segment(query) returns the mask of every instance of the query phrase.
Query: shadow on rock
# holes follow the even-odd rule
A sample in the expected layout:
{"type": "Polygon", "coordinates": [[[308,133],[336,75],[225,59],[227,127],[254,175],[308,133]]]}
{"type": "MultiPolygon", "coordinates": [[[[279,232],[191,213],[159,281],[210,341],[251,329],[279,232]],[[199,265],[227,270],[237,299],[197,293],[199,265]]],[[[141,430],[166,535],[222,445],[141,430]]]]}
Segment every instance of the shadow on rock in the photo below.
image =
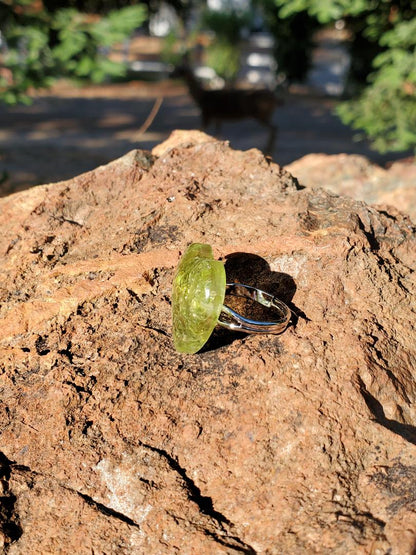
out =
{"type": "MultiPolygon", "coordinates": [[[[286,273],[272,271],[267,261],[258,255],[248,253],[236,252],[226,256],[225,266],[227,283],[239,283],[255,287],[273,295],[285,303],[292,312],[291,325],[296,326],[299,317],[307,319],[306,315],[293,304],[292,300],[296,291],[296,285],[294,279],[286,273]]],[[[270,320],[270,309],[265,307],[250,299],[226,295],[226,305],[249,318],[261,321],[270,320]]],[[[209,340],[200,352],[207,352],[230,344],[236,340],[240,340],[249,334],[241,332],[236,332],[217,326],[209,340]]]]}
{"type": "Polygon", "coordinates": [[[358,385],[361,393],[367,406],[373,415],[375,421],[382,426],[401,437],[410,443],[416,445],[416,427],[410,424],[400,422],[386,417],[383,405],[369,392],[362,379],[358,376],[358,385]]]}

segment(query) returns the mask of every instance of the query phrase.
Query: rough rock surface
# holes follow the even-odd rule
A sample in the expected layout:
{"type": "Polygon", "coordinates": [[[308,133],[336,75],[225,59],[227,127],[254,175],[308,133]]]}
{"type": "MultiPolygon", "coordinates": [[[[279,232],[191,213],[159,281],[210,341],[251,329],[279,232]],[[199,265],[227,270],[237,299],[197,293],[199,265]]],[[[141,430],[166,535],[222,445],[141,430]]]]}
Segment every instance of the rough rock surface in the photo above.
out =
{"type": "Polygon", "coordinates": [[[278,553],[413,553],[416,543],[416,349],[414,333],[416,236],[410,220],[319,189],[299,189],[296,180],[257,151],[239,152],[202,134],[177,133],[151,155],[137,150],[110,164],[65,182],[37,187],[0,200],[1,311],[0,400],[0,528],[5,551],[11,555],[47,553],[165,554],[278,553]],[[225,262],[228,277],[277,293],[294,311],[293,325],[283,335],[245,336],[216,331],[206,348],[195,356],[175,353],[171,339],[170,307],[171,281],[179,256],[190,242],[208,242],[225,262]]]}
{"type": "Polygon", "coordinates": [[[386,205],[388,211],[392,212],[391,207],[409,215],[414,222],[416,221],[416,158],[394,162],[387,170],[373,163],[363,156],[342,154],[333,155],[319,154],[308,154],[284,168],[297,177],[302,185],[313,187],[324,187],[338,194],[347,195],[357,200],[363,200],[368,203],[386,205]]]}

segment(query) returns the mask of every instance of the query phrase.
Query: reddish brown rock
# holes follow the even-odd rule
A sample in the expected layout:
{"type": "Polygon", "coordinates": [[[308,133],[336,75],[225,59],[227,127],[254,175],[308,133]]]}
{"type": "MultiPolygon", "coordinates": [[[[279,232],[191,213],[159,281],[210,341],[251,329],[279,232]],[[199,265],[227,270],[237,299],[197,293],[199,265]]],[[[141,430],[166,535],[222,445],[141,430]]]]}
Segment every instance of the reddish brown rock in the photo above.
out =
{"type": "Polygon", "coordinates": [[[300,183],[306,186],[315,187],[324,187],[336,193],[350,196],[355,199],[364,201],[371,204],[384,205],[381,209],[386,207],[391,212],[391,207],[408,215],[416,222],[416,159],[406,159],[393,163],[387,170],[370,162],[365,156],[341,154],[336,155],[316,154],[310,154],[286,166],[287,170],[298,177],[300,183]]]}
{"type": "Polygon", "coordinates": [[[137,151],[71,181],[38,187],[0,200],[1,311],[0,440],[0,524],[4,546],[9,554],[54,553],[328,553],[412,553],[416,542],[416,420],[414,271],[416,244],[414,228],[406,217],[378,211],[366,204],[319,189],[298,189],[296,180],[257,151],[237,152],[210,137],[178,133],[152,155],[137,151]],[[171,340],[170,295],[174,267],[187,244],[198,241],[212,243],[216,256],[224,259],[228,277],[277,293],[295,311],[294,324],[281,336],[240,336],[218,331],[201,354],[183,356],[174,351],[171,340]]]}

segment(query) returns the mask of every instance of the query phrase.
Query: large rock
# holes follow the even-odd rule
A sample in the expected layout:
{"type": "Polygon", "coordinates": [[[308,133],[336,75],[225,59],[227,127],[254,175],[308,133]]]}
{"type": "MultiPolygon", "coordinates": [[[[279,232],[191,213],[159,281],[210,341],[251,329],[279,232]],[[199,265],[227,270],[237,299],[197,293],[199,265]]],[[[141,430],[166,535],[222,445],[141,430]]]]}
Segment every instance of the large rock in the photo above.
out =
{"type": "Polygon", "coordinates": [[[257,151],[239,152],[202,134],[177,133],[151,155],[137,150],[110,164],[66,182],[42,186],[1,199],[1,276],[0,519],[4,546],[10,555],[40,553],[168,554],[173,553],[413,553],[416,537],[416,419],[414,266],[416,249],[415,233],[409,220],[320,189],[299,189],[296,180],[257,151]],[[294,311],[293,325],[283,335],[245,336],[216,332],[205,349],[197,355],[176,354],[171,341],[170,300],[172,276],[179,257],[189,242],[208,242],[225,262],[228,278],[253,284],[279,295],[294,311]]]}
{"type": "Polygon", "coordinates": [[[313,187],[324,187],[336,193],[350,196],[357,200],[363,200],[368,203],[380,205],[380,209],[387,208],[388,212],[400,211],[411,216],[412,220],[416,222],[416,158],[410,158],[395,162],[386,169],[372,163],[364,156],[341,154],[334,155],[320,154],[309,154],[290,164],[285,169],[297,176],[302,185],[313,187]]]}

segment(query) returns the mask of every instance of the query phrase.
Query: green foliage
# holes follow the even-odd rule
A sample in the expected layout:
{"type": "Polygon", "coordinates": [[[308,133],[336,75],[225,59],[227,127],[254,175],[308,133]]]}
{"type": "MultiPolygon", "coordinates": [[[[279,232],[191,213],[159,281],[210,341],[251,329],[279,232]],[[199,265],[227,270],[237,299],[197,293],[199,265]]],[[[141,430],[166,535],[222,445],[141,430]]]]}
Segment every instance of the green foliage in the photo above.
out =
{"type": "Polygon", "coordinates": [[[169,31],[167,36],[163,38],[161,53],[161,59],[164,63],[169,64],[175,67],[180,65],[186,50],[185,41],[179,37],[183,34],[180,29],[169,31]]]}
{"type": "Polygon", "coordinates": [[[313,35],[318,25],[316,19],[310,16],[307,12],[291,13],[286,17],[282,18],[276,8],[275,0],[262,0],[262,4],[268,26],[270,31],[275,38],[274,55],[278,65],[278,70],[280,74],[284,76],[287,82],[302,81],[306,78],[307,73],[311,66],[311,59],[313,43],[313,35]]]}
{"type": "Polygon", "coordinates": [[[236,77],[240,68],[240,48],[236,45],[224,40],[216,40],[209,45],[207,49],[206,56],[207,65],[213,68],[217,74],[225,80],[225,81],[232,82],[236,77]]]}
{"type": "Polygon", "coordinates": [[[146,8],[142,5],[126,6],[119,10],[110,11],[106,17],[103,17],[91,27],[91,33],[95,40],[97,45],[104,47],[111,47],[113,44],[122,42],[127,37],[138,27],[145,21],[147,13],[146,8]]]}
{"type": "Polygon", "coordinates": [[[246,12],[238,12],[232,9],[222,11],[206,10],[203,15],[201,24],[205,28],[210,30],[215,34],[215,38],[207,48],[207,64],[214,69],[216,73],[227,81],[232,81],[236,77],[240,67],[241,43],[241,35],[242,29],[249,23],[249,14],[246,12]]]}
{"type": "Polygon", "coordinates": [[[63,76],[100,82],[107,77],[121,76],[125,71],[124,66],[109,59],[105,50],[129,36],[146,19],[146,10],[143,5],[130,6],[109,12],[104,16],[93,15],[80,12],[74,8],[60,8],[54,12],[38,8],[29,0],[15,0],[10,5],[0,4],[0,27],[3,39],[7,45],[0,54],[2,69],[0,73],[0,101],[10,104],[30,101],[31,89],[49,87],[55,78],[63,76]]]}
{"type": "Polygon", "coordinates": [[[206,10],[202,16],[202,25],[207,28],[213,31],[218,39],[232,43],[236,43],[240,42],[242,28],[249,23],[249,14],[246,12],[238,12],[233,9],[221,11],[215,10],[206,10]]]}
{"type": "Polygon", "coordinates": [[[352,99],[341,104],[337,111],[344,123],[362,131],[370,140],[374,148],[381,152],[416,149],[416,0],[397,0],[393,3],[387,0],[274,0],[280,17],[289,18],[298,13],[306,13],[316,18],[320,23],[328,23],[344,17],[351,35],[350,46],[351,64],[348,89],[353,95],[352,99]]]}
{"type": "Polygon", "coordinates": [[[364,130],[372,142],[374,147],[380,152],[405,150],[416,147],[416,19],[399,23],[395,28],[383,35],[380,39],[380,44],[387,49],[377,55],[373,62],[374,71],[369,78],[369,84],[358,98],[342,104],[338,109],[338,113],[343,121],[355,128],[364,130]]]}
{"type": "Polygon", "coordinates": [[[368,4],[375,4],[370,0],[283,0],[276,0],[275,3],[280,8],[279,15],[282,18],[290,17],[299,12],[307,12],[312,17],[316,18],[321,24],[325,24],[343,17],[347,14],[352,15],[358,15],[365,9],[368,4]]]}

